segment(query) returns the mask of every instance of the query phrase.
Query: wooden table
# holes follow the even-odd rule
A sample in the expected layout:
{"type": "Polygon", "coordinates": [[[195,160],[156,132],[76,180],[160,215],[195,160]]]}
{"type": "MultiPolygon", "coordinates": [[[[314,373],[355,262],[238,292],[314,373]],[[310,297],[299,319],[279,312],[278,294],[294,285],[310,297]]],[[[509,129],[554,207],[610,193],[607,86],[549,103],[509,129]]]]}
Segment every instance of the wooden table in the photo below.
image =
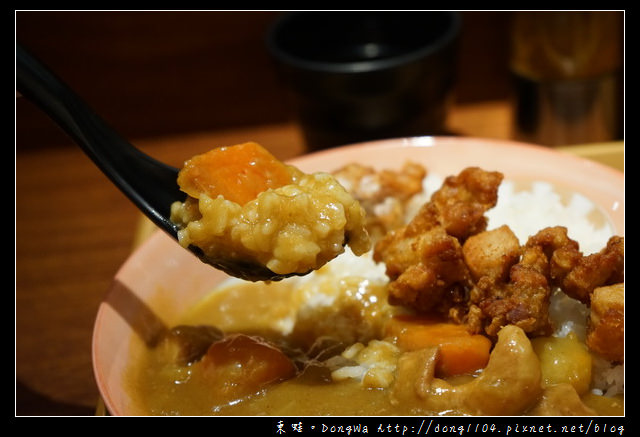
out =
{"type": "MultiPolygon", "coordinates": [[[[15,275],[16,353],[16,415],[95,415],[99,394],[93,377],[91,355],[91,341],[94,318],[113,276],[140,238],[140,212],[107,179],[76,146],[16,151],[16,271],[15,275]]],[[[227,145],[252,140],[267,146],[279,158],[285,160],[306,153],[301,136],[295,124],[258,126],[222,131],[197,133],[169,138],[148,138],[131,141],[144,151],[169,165],[180,166],[186,158],[219,145],[227,145]]],[[[461,135],[509,140],[511,122],[508,102],[481,103],[453,108],[448,123],[452,132],[461,135]]],[[[578,153],[585,154],[619,168],[623,165],[623,144],[618,144],[572,149],[578,153]]]]}

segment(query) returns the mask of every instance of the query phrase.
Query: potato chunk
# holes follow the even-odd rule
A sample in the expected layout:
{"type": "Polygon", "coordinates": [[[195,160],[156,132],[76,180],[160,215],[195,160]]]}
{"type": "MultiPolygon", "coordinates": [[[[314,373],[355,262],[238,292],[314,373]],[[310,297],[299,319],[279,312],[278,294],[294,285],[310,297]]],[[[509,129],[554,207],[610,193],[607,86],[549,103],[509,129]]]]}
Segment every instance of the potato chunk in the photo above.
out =
{"type": "Polygon", "coordinates": [[[592,368],[592,358],[586,346],[574,335],[570,334],[566,337],[538,337],[531,340],[534,349],[540,360],[544,387],[549,387],[564,383],[571,385],[580,396],[588,391],[591,382],[592,368]]]}

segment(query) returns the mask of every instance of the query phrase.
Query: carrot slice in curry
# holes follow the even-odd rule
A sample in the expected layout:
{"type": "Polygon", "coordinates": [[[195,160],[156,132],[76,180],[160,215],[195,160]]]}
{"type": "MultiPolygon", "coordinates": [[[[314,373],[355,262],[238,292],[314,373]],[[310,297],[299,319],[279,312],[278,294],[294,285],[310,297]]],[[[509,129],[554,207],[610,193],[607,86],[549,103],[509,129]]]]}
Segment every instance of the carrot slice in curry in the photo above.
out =
{"type": "Polygon", "coordinates": [[[202,192],[213,198],[221,195],[227,200],[243,205],[254,199],[262,192],[272,188],[276,188],[292,183],[292,177],[287,165],[281,162],[262,146],[254,142],[248,142],[237,145],[217,148],[196,156],[188,160],[180,171],[178,177],[178,183],[182,191],[195,198],[199,198],[202,192]]]}
{"type": "Polygon", "coordinates": [[[430,347],[438,347],[440,351],[439,359],[436,365],[436,374],[441,377],[453,376],[471,373],[485,367],[488,362],[491,348],[491,341],[483,335],[471,335],[464,326],[452,323],[440,321],[422,317],[406,316],[396,316],[390,320],[387,326],[387,334],[395,338],[399,348],[409,351],[430,347]]]}

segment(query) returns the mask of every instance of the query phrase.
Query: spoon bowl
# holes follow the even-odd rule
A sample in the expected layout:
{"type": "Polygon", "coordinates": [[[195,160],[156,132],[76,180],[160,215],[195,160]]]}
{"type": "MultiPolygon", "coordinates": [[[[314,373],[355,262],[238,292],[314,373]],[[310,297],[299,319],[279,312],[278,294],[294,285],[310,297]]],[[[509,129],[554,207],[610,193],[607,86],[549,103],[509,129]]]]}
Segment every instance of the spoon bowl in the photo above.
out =
{"type": "MultiPolygon", "coordinates": [[[[74,140],[95,164],[154,224],[167,233],[177,241],[179,228],[169,217],[171,204],[176,201],[184,201],[186,194],[181,191],[177,183],[178,169],[161,162],[145,154],[124,139],[99,116],[70,88],[46,66],[17,43],[16,48],[16,81],[17,91],[45,113],[74,140]]],[[[251,281],[276,281],[292,275],[280,275],[259,264],[243,263],[226,259],[213,259],[205,255],[199,247],[189,246],[189,250],[202,261],[232,276],[251,281]]]]}

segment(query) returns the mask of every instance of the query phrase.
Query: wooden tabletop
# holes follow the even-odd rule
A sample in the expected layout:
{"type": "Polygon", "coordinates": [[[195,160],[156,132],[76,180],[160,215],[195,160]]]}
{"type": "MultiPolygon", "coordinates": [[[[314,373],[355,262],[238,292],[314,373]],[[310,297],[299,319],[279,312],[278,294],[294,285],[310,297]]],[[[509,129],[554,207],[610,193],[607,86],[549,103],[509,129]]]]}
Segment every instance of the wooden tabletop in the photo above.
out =
{"type": "MultiPolygon", "coordinates": [[[[91,354],[91,341],[94,318],[113,277],[138,241],[141,213],[108,180],[81,151],[71,145],[50,149],[37,148],[16,152],[16,242],[15,304],[16,324],[16,415],[95,415],[99,395],[93,376],[91,354]]],[[[299,130],[293,122],[161,138],[131,139],[140,149],[163,162],[179,167],[186,158],[214,147],[252,140],[267,146],[278,158],[285,160],[306,153],[299,130]]],[[[449,130],[459,135],[510,140],[510,112],[508,102],[497,101],[454,107],[448,120],[449,130]]],[[[616,144],[597,151],[589,147],[575,150],[596,159],[606,155],[605,163],[623,169],[623,145],[616,144]]]]}

